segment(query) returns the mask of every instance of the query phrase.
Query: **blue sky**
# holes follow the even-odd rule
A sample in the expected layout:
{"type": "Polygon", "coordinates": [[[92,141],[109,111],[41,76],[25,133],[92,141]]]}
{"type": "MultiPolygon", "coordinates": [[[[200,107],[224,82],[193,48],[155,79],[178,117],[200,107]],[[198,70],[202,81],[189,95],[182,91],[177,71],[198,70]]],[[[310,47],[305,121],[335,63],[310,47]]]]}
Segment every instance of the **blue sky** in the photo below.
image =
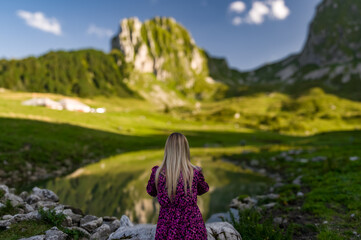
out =
{"type": "Polygon", "coordinates": [[[198,45],[214,56],[225,57],[231,66],[241,70],[249,70],[264,64],[278,60],[301,50],[307,37],[308,26],[315,13],[315,8],[321,0],[243,0],[239,1],[225,0],[85,0],[68,0],[56,1],[34,0],[3,1],[0,10],[0,58],[23,58],[31,55],[38,56],[52,50],[70,50],[86,48],[93,48],[102,50],[106,52],[110,50],[110,37],[119,30],[120,19],[136,16],[142,21],[157,16],[171,16],[188,29],[198,45]]]}

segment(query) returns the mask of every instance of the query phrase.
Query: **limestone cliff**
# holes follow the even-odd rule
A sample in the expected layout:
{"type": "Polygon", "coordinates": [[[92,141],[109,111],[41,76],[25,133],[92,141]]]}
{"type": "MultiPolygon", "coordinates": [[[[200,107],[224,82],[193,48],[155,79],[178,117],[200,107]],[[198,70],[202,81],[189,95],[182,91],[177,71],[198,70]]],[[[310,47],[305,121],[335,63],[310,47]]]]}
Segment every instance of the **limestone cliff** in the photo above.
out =
{"type": "Polygon", "coordinates": [[[120,66],[126,64],[130,75],[128,81],[128,85],[133,89],[139,92],[144,98],[157,99],[161,102],[166,103],[174,102],[172,104],[181,105],[185,99],[205,99],[220,98],[223,91],[226,90],[226,85],[222,83],[214,81],[209,75],[208,67],[207,63],[208,59],[204,51],[196,45],[194,40],[186,29],[178,23],[173,18],[159,17],[142,22],[137,18],[123,19],[120,24],[120,30],[118,34],[112,38],[111,44],[113,50],[120,50],[124,57],[124,62],[120,62],[120,66]]]}

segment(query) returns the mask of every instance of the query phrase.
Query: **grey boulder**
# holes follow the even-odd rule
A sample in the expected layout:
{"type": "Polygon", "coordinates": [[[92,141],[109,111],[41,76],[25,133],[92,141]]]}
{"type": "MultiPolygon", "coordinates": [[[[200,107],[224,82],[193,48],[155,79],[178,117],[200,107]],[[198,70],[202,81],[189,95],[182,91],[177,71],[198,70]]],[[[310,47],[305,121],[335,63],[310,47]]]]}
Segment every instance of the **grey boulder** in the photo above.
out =
{"type": "Polygon", "coordinates": [[[91,233],[97,228],[102,225],[103,221],[102,217],[99,218],[95,216],[91,215],[87,215],[81,219],[80,222],[80,227],[84,228],[86,230],[91,233]]]}
{"type": "Polygon", "coordinates": [[[106,240],[109,236],[111,232],[109,225],[108,225],[104,223],[101,226],[96,229],[95,230],[93,234],[91,235],[90,239],[99,240],[106,240]]]}
{"type": "Polygon", "coordinates": [[[230,223],[226,222],[216,222],[212,223],[206,224],[207,232],[207,239],[210,240],[242,240],[242,238],[240,234],[230,223]]]}
{"type": "MultiPolygon", "coordinates": [[[[109,236],[108,240],[117,239],[121,239],[144,240],[153,240],[155,237],[156,229],[156,225],[148,224],[139,224],[131,227],[123,226],[119,227],[116,231],[109,236]]],[[[242,240],[241,236],[238,232],[230,223],[226,222],[215,222],[213,223],[207,223],[206,226],[207,232],[207,236],[208,240],[242,240]]]]}
{"type": "Polygon", "coordinates": [[[37,195],[43,200],[47,201],[51,201],[58,202],[59,200],[58,196],[52,191],[48,189],[41,189],[37,187],[35,187],[31,190],[33,190],[33,194],[37,195]]]}
{"type": "Polygon", "coordinates": [[[4,185],[5,184],[0,184],[0,190],[4,191],[5,193],[9,193],[9,189],[8,186],[4,185]]]}
{"type": "Polygon", "coordinates": [[[52,227],[52,228],[46,231],[45,234],[45,240],[66,240],[67,236],[67,234],[60,230],[56,227],[52,227]]]}
{"type": "Polygon", "coordinates": [[[12,206],[17,207],[15,206],[23,205],[24,203],[23,199],[16,195],[9,192],[10,193],[5,193],[4,197],[5,201],[9,200],[10,201],[12,206]]]}
{"type": "Polygon", "coordinates": [[[121,219],[120,220],[120,226],[129,227],[134,226],[132,222],[130,220],[126,215],[122,215],[121,219]]]}
{"type": "Polygon", "coordinates": [[[110,227],[110,231],[113,232],[119,228],[120,226],[120,222],[119,220],[115,220],[111,222],[103,222],[106,224],[110,227]]]}
{"type": "Polygon", "coordinates": [[[116,231],[109,236],[108,240],[115,239],[122,239],[143,240],[152,240],[155,238],[156,226],[157,225],[149,224],[139,224],[131,227],[123,226],[119,227],[116,231]]]}
{"type": "Polygon", "coordinates": [[[27,238],[22,238],[18,240],[44,240],[45,239],[45,235],[37,235],[27,238]]]}

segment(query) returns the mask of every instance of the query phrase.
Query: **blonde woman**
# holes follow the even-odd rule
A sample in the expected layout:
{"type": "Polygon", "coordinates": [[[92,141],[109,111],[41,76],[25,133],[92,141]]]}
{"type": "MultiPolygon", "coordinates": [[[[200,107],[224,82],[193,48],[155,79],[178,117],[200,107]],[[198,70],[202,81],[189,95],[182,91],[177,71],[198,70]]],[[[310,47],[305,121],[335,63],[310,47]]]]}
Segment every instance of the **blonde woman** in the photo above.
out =
{"type": "Polygon", "coordinates": [[[200,167],[194,166],[190,161],[190,154],[188,142],[186,138],[183,134],[174,132],[167,139],[165,146],[164,159],[160,166],[154,166],[146,189],[150,196],[157,197],[160,205],[160,210],[157,224],[155,240],[177,239],[207,240],[207,231],[200,211],[197,205],[197,196],[205,193],[210,189],[205,180],[200,167]]]}

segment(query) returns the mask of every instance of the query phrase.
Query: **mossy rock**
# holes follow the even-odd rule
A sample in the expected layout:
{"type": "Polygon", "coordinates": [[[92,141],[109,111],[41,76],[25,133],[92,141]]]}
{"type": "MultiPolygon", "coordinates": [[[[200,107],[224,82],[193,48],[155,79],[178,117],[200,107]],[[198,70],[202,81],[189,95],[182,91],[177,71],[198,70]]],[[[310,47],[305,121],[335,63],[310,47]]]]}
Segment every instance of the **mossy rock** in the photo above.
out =
{"type": "Polygon", "coordinates": [[[246,198],[250,196],[248,195],[242,194],[237,197],[237,199],[240,201],[242,201],[246,198]]]}

